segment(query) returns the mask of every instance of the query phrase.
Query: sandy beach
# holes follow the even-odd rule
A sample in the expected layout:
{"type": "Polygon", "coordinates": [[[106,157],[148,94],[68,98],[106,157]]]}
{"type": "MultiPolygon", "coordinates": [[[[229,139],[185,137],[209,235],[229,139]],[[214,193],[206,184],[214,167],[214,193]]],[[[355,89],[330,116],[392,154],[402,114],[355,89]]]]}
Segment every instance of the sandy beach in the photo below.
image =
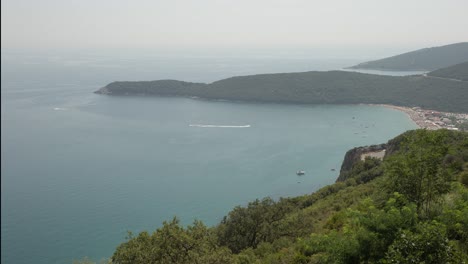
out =
{"type": "Polygon", "coordinates": [[[409,107],[397,106],[385,104],[370,104],[372,105],[381,106],[389,108],[396,110],[401,111],[407,114],[410,119],[420,128],[422,128],[430,130],[434,130],[442,128],[442,127],[436,124],[430,120],[426,119],[423,113],[419,112],[416,111],[409,107]]]}

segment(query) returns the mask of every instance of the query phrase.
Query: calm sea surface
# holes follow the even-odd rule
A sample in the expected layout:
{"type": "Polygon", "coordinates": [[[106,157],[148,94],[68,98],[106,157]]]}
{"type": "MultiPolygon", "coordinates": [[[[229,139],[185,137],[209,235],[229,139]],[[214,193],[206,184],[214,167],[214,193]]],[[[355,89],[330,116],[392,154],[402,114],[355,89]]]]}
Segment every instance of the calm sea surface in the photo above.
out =
{"type": "Polygon", "coordinates": [[[1,263],[69,263],[87,256],[95,260],[111,256],[116,246],[123,241],[127,231],[155,230],[165,220],[178,216],[185,225],[197,218],[209,225],[216,225],[231,208],[257,198],[291,196],[309,193],[336,180],[345,152],[352,147],[380,143],[416,126],[403,113],[381,107],[358,105],[291,105],[239,103],[172,98],[112,97],[92,94],[95,90],[114,80],[146,80],[166,78],[209,82],[233,75],[275,72],[337,69],[354,64],[356,61],[298,59],[166,58],[133,59],[86,56],[39,55],[8,53],[2,54],[1,171],[1,263]],[[306,170],[306,176],[296,176],[296,170],[306,170]]]}

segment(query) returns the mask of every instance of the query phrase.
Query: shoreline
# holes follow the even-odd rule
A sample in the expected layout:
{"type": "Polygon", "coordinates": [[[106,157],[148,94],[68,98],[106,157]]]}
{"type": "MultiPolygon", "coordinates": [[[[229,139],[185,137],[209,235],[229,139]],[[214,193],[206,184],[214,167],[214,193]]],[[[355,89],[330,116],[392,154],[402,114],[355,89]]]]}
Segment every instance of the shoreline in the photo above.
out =
{"type": "Polygon", "coordinates": [[[426,109],[419,107],[398,106],[389,104],[356,103],[345,104],[335,103],[322,103],[318,104],[314,103],[310,103],[289,101],[270,101],[241,99],[237,100],[231,99],[224,99],[204,97],[189,95],[165,95],[149,94],[151,95],[143,94],[116,94],[108,93],[107,90],[103,93],[98,90],[93,93],[120,97],[118,96],[152,97],[165,97],[184,98],[196,100],[219,102],[242,103],[267,104],[277,104],[300,105],[359,105],[378,106],[404,112],[413,123],[420,129],[435,130],[439,129],[460,130],[467,130],[468,120],[468,113],[454,112],[448,112],[426,109]]]}
{"type": "Polygon", "coordinates": [[[380,106],[400,111],[406,113],[406,114],[418,127],[422,129],[435,130],[443,128],[441,126],[436,124],[425,117],[423,113],[416,111],[413,109],[409,107],[398,106],[386,104],[370,104],[368,105],[376,106],[380,106]]]}

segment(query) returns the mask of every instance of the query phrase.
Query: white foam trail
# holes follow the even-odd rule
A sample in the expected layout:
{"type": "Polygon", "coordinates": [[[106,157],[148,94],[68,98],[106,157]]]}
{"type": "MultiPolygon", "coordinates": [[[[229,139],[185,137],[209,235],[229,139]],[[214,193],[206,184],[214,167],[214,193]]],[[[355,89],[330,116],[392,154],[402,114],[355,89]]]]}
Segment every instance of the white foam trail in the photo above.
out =
{"type": "Polygon", "coordinates": [[[59,111],[64,111],[68,109],[64,108],[55,107],[54,110],[59,111]]]}
{"type": "Polygon", "coordinates": [[[190,127],[195,127],[212,128],[247,128],[252,127],[249,125],[237,125],[239,126],[231,125],[215,125],[197,124],[189,124],[190,127]]]}

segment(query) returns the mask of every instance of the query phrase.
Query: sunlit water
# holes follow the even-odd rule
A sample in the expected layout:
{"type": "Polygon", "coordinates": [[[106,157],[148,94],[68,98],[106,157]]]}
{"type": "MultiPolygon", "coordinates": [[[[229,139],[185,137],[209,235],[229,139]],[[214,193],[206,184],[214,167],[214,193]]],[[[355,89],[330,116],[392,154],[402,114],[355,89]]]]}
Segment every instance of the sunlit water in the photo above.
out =
{"type": "Polygon", "coordinates": [[[161,63],[114,60],[94,63],[51,57],[7,56],[2,56],[1,243],[1,263],[67,263],[86,256],[96,260],[110,256],[118,244],[123,242],[127,231],[155,230],[165,220],[178,216],[185,225],[198,218],[208,225],[215,225],[232,208],[257,198],[291,196],[309,193],[336,180],[345,152],[351,147],[381,143],[415,126],[404,113],[382,107],[359,105],[293,105],[238,103],[174,98],[114,97],[92,94],[94,90],[113,80],[148,79],[164,78],[165,72],[173,78],[208,82],[244,71],[248,74],[281,71],[338,69],[353,63],[346,62],[320,62],[304,60],[270,67],[271,61],[257,61],[256,65],[248,61],[233,60],[204,61],[201,67],[194,59],[161,63]],[[296,176],[296,170],[306,170],[305,176],[296,176]]]}

